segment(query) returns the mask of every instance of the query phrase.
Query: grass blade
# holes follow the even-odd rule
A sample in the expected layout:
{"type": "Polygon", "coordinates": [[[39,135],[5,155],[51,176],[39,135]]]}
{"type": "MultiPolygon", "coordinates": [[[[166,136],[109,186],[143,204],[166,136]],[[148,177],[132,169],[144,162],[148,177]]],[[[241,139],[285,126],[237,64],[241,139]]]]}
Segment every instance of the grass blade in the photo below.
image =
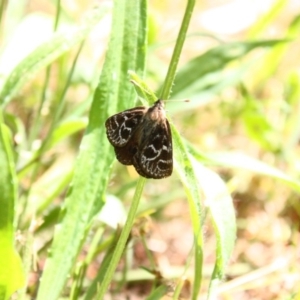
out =
{"type": "Polygon", "coordinates": [[[66,200],[66,213],[55,233],[51,254],[47,260],[37,299],[57,299],[83,242],[92,218],[104,204],[108,178],[107,173],[110,169],[114,160],[114,154],[106,138],[104,123],[107,117],[119,109],[123,109],[129,105],[133,105],[134,99],[133,89],[127,77],[129,69],[136,70],[139,74],[143,73],[145,58],[145,51],[140,51],[144,48],[145,38],[145,7],[136,5],[135,1],[116,0],[115,5],[111,38],[99,84],[94,96],[89,118],[89,123],[84,137],[81,144],[79,156],[75,168],[72,187],[66,200]]]}
{"type": "Polygon", "coordinates": [[[22,86],[40,70],[44,68],[57,58],[71,49],[85,38],[99,21],[107,10],[101,7],[101,8],[94,9],[86,20],[86,23],[71,32],[61,33],[54,34],[52,39],[41,45],[18,64],[9,75],[8,75],[0,89],[0,104],[7,104],[18,92],[22,86]]]}

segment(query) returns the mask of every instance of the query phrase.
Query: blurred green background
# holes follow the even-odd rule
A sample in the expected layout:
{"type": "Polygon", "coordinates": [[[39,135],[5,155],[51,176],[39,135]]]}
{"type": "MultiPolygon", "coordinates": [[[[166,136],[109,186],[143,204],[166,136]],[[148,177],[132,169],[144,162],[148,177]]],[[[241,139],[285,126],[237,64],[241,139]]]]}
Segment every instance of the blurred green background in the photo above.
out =
{"type": "MultiPolygon", "coordinates": [[[[190,103],[167,102],[168,115],[183,137],[192,145],[203,164],[215,171],[224,179],[232,195],[236,211],[238,230],[235,248],[223,282],[218,289],[220,299],[295,299],[299,297],[300,267],[300,217],[299,181],[300,165],[300,1],[266,1],[237,0],[233,1],[197,1],[179,64],[178,72],[173,88],[172,99],[190,98],[190,103]]],[[[4,124],[10,135],[17,170],[19,199],[16,204],[16,248],[25,262],[28,286],[26,294],[29,298],[34,296],[60,209],[70,181],[79,145],[88,121],[88,114],[107,48],[111,18],[111,1],[61,1],[58,18],[56,2],[47,0],[1,0],[0,55],[0,85],[4,124]],[[86,23],[88,13],[96,4],[105,7],[96,22],[79,32],[76,26],[86,23]],[[40,45],[44,47],[33,64],[18,65],[40,45]],[[65,51],[56,47],[61,44],[61,38],[65,39],[65,51]],[[12,85],[7,78],[17,66],[18,72],[11,77],[12,85]],[[52,40],[54,31],[59,34],[52,40]]],[[[141,228],[159,268],[174,277],[185,264],[193,242],[188,208],[182,187],[175,172],[172,177],[161,181],[149,181],[144,191],[140,213],[139,237],[141,228]],[[143,217],[151,214],[151,220],[143,217]]],[[[152,0],[148,2],[149,26],[145,81],[154,90],[159,91],[164,80],[185,6],[185,1],[173,0],[152,0]]],[[[101,213],[99,220],[114,227],[124,215],[124,207],[129,206],[138,176],[133,168],[115,163],[107,191],[114,202],[112,209],[101,213]]],[[[206,276],[211,271],[216,245],[211,223],[205,225],[204,287],[206,276]]],[[[127,295],[144,300],[141,290],[147,290],[147,284],[132,284],[120,291],[120,300],[127,295]]],[[[147,265],[147,257],[138,241],[131,249],[135,265],[147,265]]],[[[102,248],[98,256],[88,267],[85,280],[93,280],[99,267],[102,248]]],[[[181,297],[189,298],[189,277],[186,278],[186,294],[181,297]]],[[[92,224],[91,235],[95,233],[99,224],[92,224]]],[[[106,229],[108,238],[113,230],[106,229]]],[[[89,235],[87,245],[92,241],[89,235]]]]}

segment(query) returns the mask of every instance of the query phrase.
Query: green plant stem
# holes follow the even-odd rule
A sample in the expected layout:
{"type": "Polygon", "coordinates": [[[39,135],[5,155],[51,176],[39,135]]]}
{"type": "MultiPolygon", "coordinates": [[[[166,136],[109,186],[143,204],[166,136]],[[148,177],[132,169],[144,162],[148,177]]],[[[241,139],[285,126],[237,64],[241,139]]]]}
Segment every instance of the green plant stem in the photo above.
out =
{"type": "Polygon", "coordinates": [[[140,177],[138,181],[133,200],[132,204],[131,204],[127,219],[118,241],[116,247],[109,265],[102,283],[100,283],[100,288],[96,298],[100,300],[104,299],[104,296],[113,277],[116,268],[119,262],[124,250],[127,241],[132,227],[135,219],[135,217],[141,196],[146,180],[144,177],[140,177]]]}
{"type": "Polygon", "coordinates": [[[175,46],[169,67],[161,94],[161,99],[168,99],[170,95],[171,91],[171,88],[174,81],[178,64],[180,56],[186,37],[187,32],[192,14],[195,4],[195,0],[188,0],[188,1],[184,16],[178,36],[176,42],[175,46]]]}
{"type": "MultiPolygon", "coordinates": [[[[113,275],[121,257],[133,224],[138,206],[145,182],[145,178],[141,177],[140,176],[135,193],[125,225],[123,229],[110,263],[103,281],[100,286],[99,292],[96,299],[103,299],[105,294],[112,279],[113,275]]],[[[167,99],[169,96],[171,91],[171,87],[173,83],[178,63],[183,46],[195,3],[195,0],[189,0],[186,9],[179,33],[169,67],[166,77],[161,95],[161,99],[167,99]]]]}

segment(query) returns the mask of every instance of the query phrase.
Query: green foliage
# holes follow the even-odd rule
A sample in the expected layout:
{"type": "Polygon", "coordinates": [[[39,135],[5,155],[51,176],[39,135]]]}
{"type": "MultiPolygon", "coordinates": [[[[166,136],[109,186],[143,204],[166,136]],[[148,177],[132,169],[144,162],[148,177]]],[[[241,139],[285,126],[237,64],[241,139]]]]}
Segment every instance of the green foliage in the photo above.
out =
{"type": "MultiPolygon", "coordinates": [[[[0,220],[0,266],[1,270],[0,281],[0,299],[9,299],[10,295],[16,290],[24,286],[25,282],[24,273],[19,255],[16,251],[14,245],[14,230],[13,226],[14,216],[14,207],[17,200],[17,181],[13,156],[11,145],[11,137],[8,130],[2,122],[0,129],[0,166],[1,170],[0,183],[0,203],[1,207],[0,220]]],[[[0,121],[3,119],[0,113],[0,121]]]]}
{"type": "Polygon", "coordinates": [[[89,121],[84,138],[81,143],[81,150],[75,166],[72,188],[69,192],[65,205],[66,212],[62,221],[61,227],[54,236],[52,248],[51,259],[47,261],[38,294],[38,299],[56,299],[65,281],[83,242],[92,219],[99,210],[104,205],[106,188],[109,179],[107,171],[111,166],[114,156],[110,150],[110,146],[106,138],[103,125],[112,110],[119,109],[125,104],[119,99],[133,99],[133,92],[126,77],[126,70],[131,69],[143,72],[145,55],[143,51],[145,40],[145,16],[139,14],[144,12],[144,5],[139,6],[133,5],[133,2],[117,1],[115,5],[119,8],[114,10],[111,40],[109,46],[111,50],[107,54],[97,90],[96,90],[90,112],[89,121]],[[137,41],[131,38],[131,34],[137,37],[137,41]],[[101,153],[101,159],[99,159],[96,153],[101,153]],[[112,78],[112,73],[116,75],[116,79],[112,78]],[[76,219],[76,226],[73,225],[76,219]],[[58,270],[57,266],[61,266],[58,270]]]}
{"type": "MultiPolygon", "coordinates": [[[[159,33],[154,13],[151,17],[148,37],[148,17],[147,1],[115,0],[112,11],[104,6],[90,10],[80,27],[73,25],[58,3],[54,34],[38,45],[10,69],[0,60],[1,81],[0,86],[0,205],[0,300],[7,299],[17,290],[23,297],[31,297],[42,300],[58,299],[63,294],[72,299],[103,299],[105,294],[121,290],[129,280],[134,270],[126,258],[130,250],[131,234],[140,217],[151,215],[158,220],[166,206],[176,198],[186,198],[189,208],[189,216],[194,239],[191,254],[182,270],[175,277],[178,281],[171,290],[167,279],[159,276],[155,279],[144,272],[138,279],[153,280],[153,288],[144,299],[159,299],[171,292],[178,299],[182,288],[182,279],[192,273],[191,299],[196,299],[203,289],[209,299],[214,299],[227,272],[227,267],[235,247],[237,227],[234,205],[226,182],[212,168],[227,170],[226,176],[234,177],[236,170],[243,170],[252,176],[276,180],[291,192],[300,192],[299,171],[293,162],[299,159],[294,149],[298,146],[300,135],[299,109],[300,75],[293,69],[283,81],[285,101],[274,102],[273,96],[263,97],[264,86],[290,50],[292,39],[298,39],[299,17],[294,18],[282,39],[264,39],[264,31],[279,13],[286,1],[277,1],[273,8],[250,29],[249,36],[260,39],[220,43],[201,54],[189,53],[187,62],[179,69],[178,64],[182,53],[188,52],[184,45],[196,1],[189,0],[182,21],[178,20],[180,28],[170,61],[164,65],[168,70],[164,82],[157,82],[159,92],[154,92],[150,86],[152,65],[146,67],[148,43],[154,44],[159,33]],[[169,94],[174,98],[190,98],[190,103],[168,103],[168,113],[173,135],[174,159],[174,177],[160,181],[146,181],[143,177],[138,180],[123,165],[114,167],[115,155],[106,138],[104,123],[111,114],[136,106],[136,97],[145,105],[151,104],[158,98],[169,98],[169,94]],[[112,15],[111,28],[104,58],[97,62],[86,54],[84,41],[105,17],[112,15]],[[236,131],[246,140],[249,148],[254,145],[264,155],[257,157],[226,148],[223,137],[236,131]],[[198,129],[216,118],[215,134],[221,142],[215,152],[205,148],[204,133],[198,129]],[[171,115],[182,111],[188,116],[184,126],[191,132],[191,143],[184,139],[181,128],[170,120],[171,115]],[[207,252],[214,253],[215,259],[209,275],[208,283],[204,280],[205,256],[207,252]],[[210,221],[216,247],[207,250],[204,226],[210,221]],[[28,286],[27,280],[35,269],[35,256],[42,269],[40,280],[28,286]],[[17,231],[23,232],[25,237],[24,248],[14,240],[17,231]],[[93,279],[88,276],[88,267],[95,264],[98,268],[93,279]],[[208,113],[215,111],[214,117],[205,118],[206,107],[198,111],[200,105],[206,105],[208,113]],[[123,256],[124,273],[120,275],[116,270],[123,256]],[[57,24],[58,20],[70,26],[62,32],[57,24]],[[227,90],[235,90],[235,96],[226,96],[227,90]],[[222,98],[222,103],[215,106],[217,97],[222,98]],[[151,202],[144,204],[143,198],[151,198],[151,202]],[[117,284],[109,290],[112,281],[117,284]],[[127,213],[127,200],[131,203],[127,213]],[[35,253],[36,243],[39,247],[35,253]]],[[[8,36],[0,36],[7,42],[0,54],[14,60],[8,36]]],[[[153,271],[157,268],[145,241],[144,246],[153,271]]],[[[0,21],[12,8],[3,4],[0,21]]],[[[235,148],[243,151],[243,144],[235,148]]]]}

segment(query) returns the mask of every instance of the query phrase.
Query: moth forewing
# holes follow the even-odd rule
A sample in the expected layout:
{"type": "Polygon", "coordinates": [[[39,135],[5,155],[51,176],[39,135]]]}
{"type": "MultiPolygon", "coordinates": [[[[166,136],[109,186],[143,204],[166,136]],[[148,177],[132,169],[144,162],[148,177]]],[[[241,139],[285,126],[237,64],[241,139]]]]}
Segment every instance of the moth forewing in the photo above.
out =
{"type": "Polygon", "coordinates": [[[172,147],[172,137],[170,127],[164,109],[164,104],[162,100],[157,100],[154,105],[148,108],[142,107],[138,107],[126,110],[111,117],[106,121],[107,136],[109,141],[114,147],[117,159],[123,164],[128,165],[133,164],[137,172],[144,177],[158,179],[170,176],[173,170],[172,147]]]}
{"type": "Polygon", "coordinates": [[[132,109],[126,110],[114,115],[107,119],[105,123],[106,129],[107,137],[110,143],[115,147],[121,147],[125,146],[132,136],[146,112],[148,108],[144,107],[137,107],[132,109]]]}

